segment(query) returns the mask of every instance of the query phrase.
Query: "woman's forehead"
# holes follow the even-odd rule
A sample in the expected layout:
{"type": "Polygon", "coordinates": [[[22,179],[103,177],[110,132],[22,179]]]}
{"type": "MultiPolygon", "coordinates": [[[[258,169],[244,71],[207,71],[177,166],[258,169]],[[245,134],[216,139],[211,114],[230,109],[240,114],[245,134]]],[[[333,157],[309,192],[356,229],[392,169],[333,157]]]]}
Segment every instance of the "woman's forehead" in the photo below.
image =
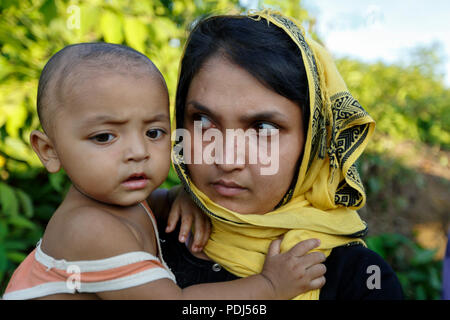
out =
{"type": "Polygon", "coordinates": [[[217,57],[208,60],[205,64],[194,77],[189,87],[186,102],[186,108],[213,114],[233,113],[243,118],[252,118],[257,114],[263,115],[267,117],[285,117],[290,115],[294,111],[299,111],[299,107],[292,101],[274,91],[263,84],[244,69],[234,64],[223,58],[217,57]],[[294,110],[291,110],[295,104],[294,110]]]}

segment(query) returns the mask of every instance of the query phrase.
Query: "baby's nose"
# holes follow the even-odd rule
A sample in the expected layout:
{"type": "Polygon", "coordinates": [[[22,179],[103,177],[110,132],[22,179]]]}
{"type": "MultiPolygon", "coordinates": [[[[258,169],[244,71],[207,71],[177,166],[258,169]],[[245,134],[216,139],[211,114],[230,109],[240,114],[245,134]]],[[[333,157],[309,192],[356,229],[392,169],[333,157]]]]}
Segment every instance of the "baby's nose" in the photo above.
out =
{"type": "Polygon", "coordinates": [[[127,148],[126,155],[125,154],[126,161],[141,161],[149,159],[150,156],[147,144],[149,143],[143,139],[134,139],[130,144],[129,142],[129,147],[127,148]]]}

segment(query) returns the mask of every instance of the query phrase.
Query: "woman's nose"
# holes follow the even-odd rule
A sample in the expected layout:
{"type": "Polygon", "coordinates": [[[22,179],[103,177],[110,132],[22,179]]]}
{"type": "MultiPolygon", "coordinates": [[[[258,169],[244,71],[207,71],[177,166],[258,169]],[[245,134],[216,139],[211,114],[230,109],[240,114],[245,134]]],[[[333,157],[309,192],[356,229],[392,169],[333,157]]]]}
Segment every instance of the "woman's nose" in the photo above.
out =
{"type": "Polygon", "coordinates": [[[217,157],[215,163],[220,169],[227,172],[235,170],[241,170],[246,166],[247,156],[246,152],[247,146],[246,140],[245,136],[235,135],[237,136],[229,136],[224,139],[224,144],[222,149],[223,153],[221,157],[217,157]]]}

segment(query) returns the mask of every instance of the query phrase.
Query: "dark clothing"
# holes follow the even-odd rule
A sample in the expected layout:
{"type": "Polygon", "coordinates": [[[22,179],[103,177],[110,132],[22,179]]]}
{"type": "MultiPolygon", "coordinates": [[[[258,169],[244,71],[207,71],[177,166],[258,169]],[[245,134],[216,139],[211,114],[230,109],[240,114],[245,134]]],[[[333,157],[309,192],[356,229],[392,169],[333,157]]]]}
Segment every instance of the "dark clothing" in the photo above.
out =
{"type": "MultiPolygon", "coordinates": [[[[380,300],[403,299],[403,294],[401,286],[393,270],[378,254],[360,245],[334,248],[325,263],[327,269],[326,276],[326,283],[320,292],[320,300],[380,300]]],[[[164,259],[175,275],[179,286],[183,288],[195,284],[213,282],[219,282],[233,280],[238,278],[214,262],[197,258],[190,253],[186,246],[178,241],[179,228],[168,234],[164,233],[165,224],[159,226],[162,251],[164,259]]]]}

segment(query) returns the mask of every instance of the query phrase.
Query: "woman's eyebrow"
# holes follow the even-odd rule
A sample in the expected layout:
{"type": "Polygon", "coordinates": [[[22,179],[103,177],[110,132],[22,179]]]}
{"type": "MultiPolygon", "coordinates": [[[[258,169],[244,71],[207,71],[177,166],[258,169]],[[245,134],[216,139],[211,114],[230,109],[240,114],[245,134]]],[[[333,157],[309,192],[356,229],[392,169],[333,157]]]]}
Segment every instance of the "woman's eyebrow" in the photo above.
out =
{"type": "MultiPolygon", "coordinates": [[[[263,112],[258,112],[250,114],[242,115],[239,119],[239,121],[244,122],[250,122],[259,120],[288,121],[288,117],[284,114],[278,111],[261,111],[263,112]]],[[[200,103],[196,101],[189,101],[187,104],[188,108],[190,106],[200,111],[210,115],[214,117],[219,117],[207,107],[200,103]]]]}
{"type": "Polygon", "coordinates": [[[284,114],[278,111],[261,111],[263,112],[258,112],[244,115],[240,117],[240,121],[245,122],[251,122],[259,120],[266,120],[271,121],[269,120],[277,121],[275,120],[282,121],[289,121],[288,117],[284,114]]]}
{"type": "Polygon", "coordinates": [[[214,117],[218,116],[214,113],[214,112],[204,105],[194,100],[191,100],[193,101],[189,101],[186,105],[187,105],[187,108],[192,107],[196,109],[201,112],[203,112],[214,117]]]}

